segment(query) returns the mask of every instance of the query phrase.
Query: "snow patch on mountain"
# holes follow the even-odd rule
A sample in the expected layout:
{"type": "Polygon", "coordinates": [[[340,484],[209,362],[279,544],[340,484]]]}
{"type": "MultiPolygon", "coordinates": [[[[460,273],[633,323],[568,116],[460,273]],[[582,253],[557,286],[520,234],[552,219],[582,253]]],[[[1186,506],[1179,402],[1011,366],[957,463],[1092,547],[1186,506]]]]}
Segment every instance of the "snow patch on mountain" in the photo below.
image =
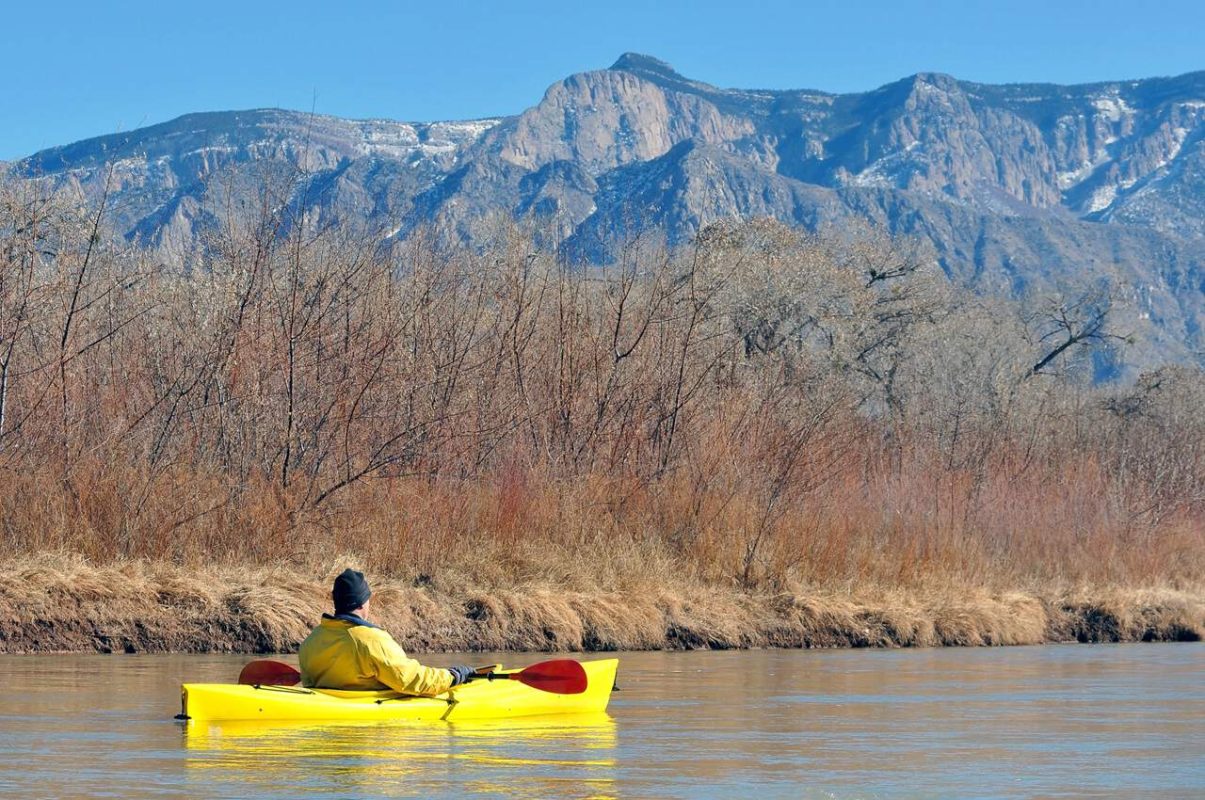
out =
{"type": "Polygon", "coordinates": [[[1077,169],[1057,173],[1056,178],[1059,189],[1064,192],[1079,184],[1089,177],[1100,167],[1110,161],[1108,154],[1103,149],[1093,161],[1083,161],[1077,169]]]}
{"type": "Polygon", "coordinates": [[[911,154],[921,146],[921,142],[913,140],[903,148],[880,158],[870,164],[860,172],[846,179],[845,185],[868,188],[889,188],[895,186],[897,182],[897,177],[902,169],[908,162],[911,154]]]}
{"type": "Polygon", "coordinates": [[[1115,202],[1118,190],[1118,186],[1114,184],[1106,184],[1094,190],[1087,206],[1088,213],[1097,213],[1109,208],[1115,202]]]}
{"type": "Polygon", "coordinates": [[[1116,94],[1095,98],[1092,103],[1101,116],[1111,122],[1119,122],[1127,116],[1131,116],[1136,112],[1126,102],[1123,98],[1116,94]]]}
{"type": "Polygon", "coordinates": [[[357,154],[405,159],[417,153],[424,157],[434,157],[453,153],[477,140],[487,131],[500,123],[500,118],[478,120],[419,124],[374,120],[355,123],[359,140],[354,146],[357,154]]]}

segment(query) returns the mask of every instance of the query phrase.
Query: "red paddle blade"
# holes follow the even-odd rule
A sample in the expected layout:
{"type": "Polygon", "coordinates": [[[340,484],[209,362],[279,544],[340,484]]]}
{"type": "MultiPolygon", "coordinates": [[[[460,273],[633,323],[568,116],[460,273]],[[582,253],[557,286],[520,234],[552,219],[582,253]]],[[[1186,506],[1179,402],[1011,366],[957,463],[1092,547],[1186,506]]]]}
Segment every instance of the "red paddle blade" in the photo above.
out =
{"type": "Polygon", "coordinates": [[[237,683],[247,685],[272,685],[291,686],[300,682],[302,674],[295,668],[282,662],[270,660],[256,660],[247,664],[240,673],[237,683]]]}
{"type": "Polygon", "coordinates": [[[579,662],[567,659],[542,662],[528,667],[517,673],[510,674],[509,678],[517,680],[530,687],[549,692],[563,694],[576,694],[585,692],[588,684],[587,674],[579,662]]]}

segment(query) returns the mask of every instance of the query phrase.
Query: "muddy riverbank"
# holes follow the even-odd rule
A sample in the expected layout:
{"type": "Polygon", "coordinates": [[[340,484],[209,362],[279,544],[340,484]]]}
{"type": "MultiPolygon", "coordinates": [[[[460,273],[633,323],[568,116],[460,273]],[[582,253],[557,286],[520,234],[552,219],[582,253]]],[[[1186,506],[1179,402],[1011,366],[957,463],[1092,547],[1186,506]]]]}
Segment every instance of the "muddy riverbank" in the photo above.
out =
{"type": "MultiPolygon", "coordinates": [[[[1185,641],[1205,638],[1205,592],[1168,587],[993,591],[960,587],[836,592],[826,590],[757,594],[687,583],[633,592],[576,591],[542,582],[506,590],[447,589],[373,576],[374,618],[414,652],[487,650],[560,651],[777,647],[878,647],[1018,645],[1058,642],[1185,641]]],[[[283,568],[191,568],[136,562],[97,567],[75,557],[47,557],[0,565],[0,652],[286,652],[294,650],[327,606],[329,576],[302,573],[283,568]]]]}

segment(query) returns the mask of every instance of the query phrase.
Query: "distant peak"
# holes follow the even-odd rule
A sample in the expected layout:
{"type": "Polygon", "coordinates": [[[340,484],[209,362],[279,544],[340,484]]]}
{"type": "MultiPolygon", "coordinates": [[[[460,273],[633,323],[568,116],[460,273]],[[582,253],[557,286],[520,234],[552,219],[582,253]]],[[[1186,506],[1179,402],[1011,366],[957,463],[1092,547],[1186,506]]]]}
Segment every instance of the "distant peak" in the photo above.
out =
{"type": "Polygon", "coordinates": [[[913,80],[917,82],[924,82],[939,86],[948,85],[955,85],[958,83],[957,79],[947,73],[935,72],[920,72],[913,75],[913,80]]]}
{"type": "Polygon", "coordinates": [[[654,57],[637,53],[628,52],[623,54],[609,69],[640,73],[652,73],[665,76],[682,77],[667,63],[654,57]]]}

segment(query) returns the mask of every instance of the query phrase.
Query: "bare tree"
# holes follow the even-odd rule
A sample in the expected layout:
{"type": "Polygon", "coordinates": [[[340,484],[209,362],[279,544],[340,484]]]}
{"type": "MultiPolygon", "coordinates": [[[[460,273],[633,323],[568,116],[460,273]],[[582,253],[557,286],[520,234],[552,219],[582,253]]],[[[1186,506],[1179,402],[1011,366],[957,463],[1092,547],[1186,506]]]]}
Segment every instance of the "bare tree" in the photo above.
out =
{"type": "Polygon", "coordinates": [[[1045,352],[1031,367],[1031,375],[1042,374],[1044,369],[1061,356],[1075,348],[1090,348],[1110,340],[1128,341],[1128,337],[1111,332],[1108,326],[1114,303],[1114,293],[1107,287],[1097,287],[1086,291],[1075,293],[1071,299],[1059,295],[1045,303],[1043,308],[1029,317],[1028,322],[1036,329],[1039,336],[1038,343],[1045,346],[1045,352]]]}

